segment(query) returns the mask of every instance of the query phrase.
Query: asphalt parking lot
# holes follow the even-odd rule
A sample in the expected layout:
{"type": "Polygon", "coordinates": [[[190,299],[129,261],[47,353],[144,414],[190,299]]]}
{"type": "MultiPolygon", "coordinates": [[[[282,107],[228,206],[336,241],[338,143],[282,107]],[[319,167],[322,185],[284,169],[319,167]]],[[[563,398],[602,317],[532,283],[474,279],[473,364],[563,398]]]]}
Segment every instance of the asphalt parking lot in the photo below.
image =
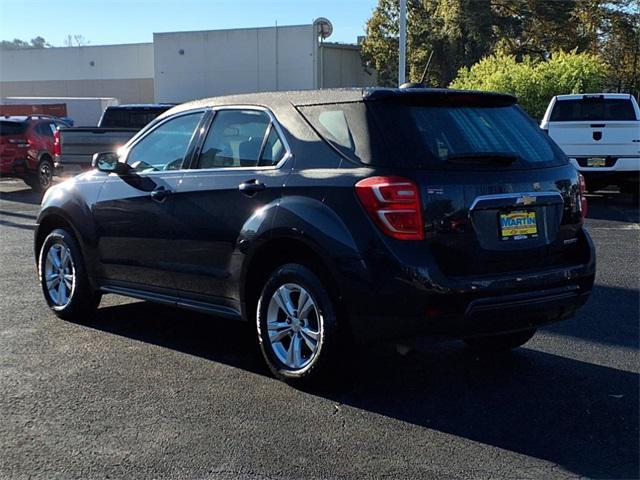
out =
{"type": "Polygon", "coordinates": [[[414,350],[402,356],[394,345],[372,346],[353,353],[350,379],[338,388],[324,392],[301,392],[271,378],[262,363],[250,328],[238,323],[116,297],[105,297],[96,316],[79,325],[60,320],[47,310],[37,283],[32,252],[32,238],[39,198],[18,181],[1,181],[0,194],[0,479],[202,478],[297,479],[306,478],[637,478],[639,474],[639,384],[640,212],[628,198],[612,193],[591,196],[589,226],[598,250],[598,276],[592,298],[576,318],[541,330],[525,348],[497,357],[479,358],[458,342],[419,341],[414,350]]]}

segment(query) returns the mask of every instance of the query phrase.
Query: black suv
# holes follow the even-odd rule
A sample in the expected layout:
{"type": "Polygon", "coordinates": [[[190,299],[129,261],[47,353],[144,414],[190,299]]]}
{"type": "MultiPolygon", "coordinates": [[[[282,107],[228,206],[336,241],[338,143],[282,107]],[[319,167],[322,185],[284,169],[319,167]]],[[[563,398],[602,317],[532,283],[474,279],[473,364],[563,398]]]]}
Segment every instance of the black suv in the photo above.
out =
{"type": "Polygon", "coordinates": [[[114,293],[255,323],[265,361],[277,377],[292,382],[314,379],[333,366],[345,341],[428,335],[456,337],[482,352],[509,349],[524,344],[540,325],[571,317],[588,298],[595,278],[594,246],[582,223],[586,210],[583,182],[566,157],[507,94],[412,88],[408,89],[358,89],[252,94],[209,99],[176,106],[143,129],[118,153],[95,154],[95,169],[48,190],[43,202],[35,235],[35,250],[43,293],[50,307],[62,318],[81,320],[98,306],[102,294],[114,293]]]}

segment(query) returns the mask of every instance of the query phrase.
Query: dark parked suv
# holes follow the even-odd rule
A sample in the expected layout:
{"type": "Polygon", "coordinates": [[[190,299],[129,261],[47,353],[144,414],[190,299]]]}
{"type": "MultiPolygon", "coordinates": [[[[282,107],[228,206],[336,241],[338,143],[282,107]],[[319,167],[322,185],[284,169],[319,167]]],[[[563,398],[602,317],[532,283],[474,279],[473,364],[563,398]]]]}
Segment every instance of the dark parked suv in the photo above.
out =
{"type": "Polygon", "coordinates": [[[287,381],[309,380],[330,371],[346,341],[430,335],[461,338],[480,351],[506,350],[524,344],[540,325],[571,317],[588,298],[595,277],[594,246],[582,223],[586,210],[583,182],[566,157],[508,95],[460,91],[409,88],[405,89],[355,89],[239,95],[183,104],[163,114],[129,141],[120,153],[95,154],[95,169],[50,189],[44,199],[35,235],[35,250],[43,293],[50,307],[62,318],[82,320],[98,305],[102,294],[114,293],[255,323],[265,360],[275,375],[287,381]]]}

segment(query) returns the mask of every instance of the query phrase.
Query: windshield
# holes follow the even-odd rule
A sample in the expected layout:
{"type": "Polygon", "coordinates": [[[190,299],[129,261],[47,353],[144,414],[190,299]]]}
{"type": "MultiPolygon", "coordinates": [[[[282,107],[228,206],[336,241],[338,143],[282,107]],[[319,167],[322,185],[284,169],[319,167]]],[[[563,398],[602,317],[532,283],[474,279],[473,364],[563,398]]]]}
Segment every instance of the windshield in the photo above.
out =
{"type": "Polygon", "coordinates": [[[551,115],[550,121],[556,122],[569,121],[591,121],[595,120],[608,121],[632,121],[636,120],[633,106],[630,99],[618,99],[592,98],[588,98],[569,100],[557,100],[551,115]]]}
{"type": "Polygon", "coordinates": [[[504,166],[545,166],[565,163],[563,154],[519,107],[513,105],[503,106],[408,105],[400,103],[376,102],[324,105],[301,108],[312,125],[324,138],[349,157],[365,163],[384,166],[433,167],[451,168],[461,164],[460,159],[465,159],[464,165],[498,164],[504,166]]]}

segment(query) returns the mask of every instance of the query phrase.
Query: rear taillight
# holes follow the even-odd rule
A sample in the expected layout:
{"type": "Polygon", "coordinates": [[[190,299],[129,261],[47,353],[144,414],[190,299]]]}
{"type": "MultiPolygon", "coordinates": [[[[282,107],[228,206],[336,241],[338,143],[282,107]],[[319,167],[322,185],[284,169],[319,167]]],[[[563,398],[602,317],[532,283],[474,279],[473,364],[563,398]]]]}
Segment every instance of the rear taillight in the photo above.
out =
{"type": "Polygon", "coordinates": [[[367,178],[356,183],[355,188],[358,197],[371,218],[384,233],[399,240],[424,240],[424,231],[419,190],[416,184],[412,181],[401,177],[391,176],[379,176],[367,178]]]}
{"type": "Polygon", "coordinates": [[[54,137],[53,154],[58,156],[61,155],[60,133],[57,129],[54,133],[54,137]]]}
{"type": "Polygon", "coordinates": [[[578,175],[579,191],[580,212],[582,219],[586,218],[588,211],[588,206],[586,196],[586,183],[583,175],[579,173],[578,175]]]}

